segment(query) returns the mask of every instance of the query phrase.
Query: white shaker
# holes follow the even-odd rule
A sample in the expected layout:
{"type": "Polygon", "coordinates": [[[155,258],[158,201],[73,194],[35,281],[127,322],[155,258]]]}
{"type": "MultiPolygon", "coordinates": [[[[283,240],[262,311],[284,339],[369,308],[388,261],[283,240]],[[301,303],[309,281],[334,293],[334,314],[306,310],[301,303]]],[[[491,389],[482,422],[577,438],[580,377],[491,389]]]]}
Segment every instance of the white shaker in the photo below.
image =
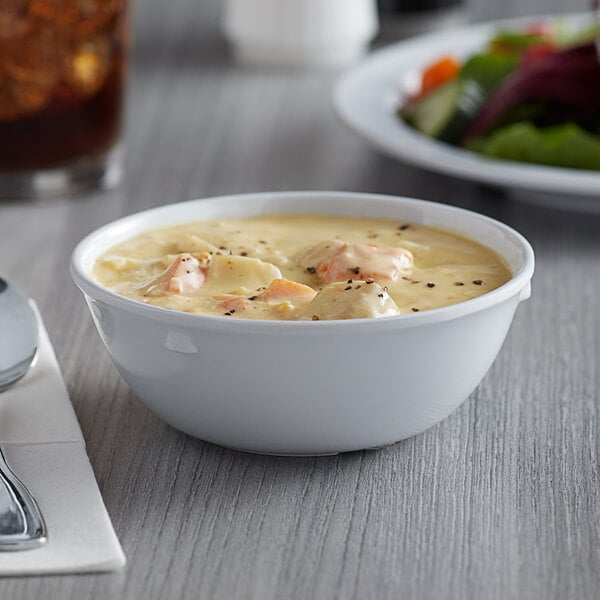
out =
{"type": "Polygon", "coordinates": [[[241,62],[253,64],[266,65],[321,67],[336,67],[345,65],[359,58],[367,49],[378,30],[378,18],[375,0],[224,0],[223,32],[232,45],[235,55],[241,62]]]}

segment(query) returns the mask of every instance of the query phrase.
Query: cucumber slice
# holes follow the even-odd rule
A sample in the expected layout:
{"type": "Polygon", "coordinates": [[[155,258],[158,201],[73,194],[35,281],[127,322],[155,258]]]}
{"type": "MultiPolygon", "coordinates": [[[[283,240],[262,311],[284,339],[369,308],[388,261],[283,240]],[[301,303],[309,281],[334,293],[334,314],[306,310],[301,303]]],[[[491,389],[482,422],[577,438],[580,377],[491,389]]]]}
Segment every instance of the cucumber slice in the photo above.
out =
{"type": "Polygon", "coordinates": [[[425,135],[450,143],[458,143],[466,131],[470,123],[482,106],[485,98],[485,91],[478,83],[470,79],[456,79],[433,91],[415,103],[407,105],[401,109],[400,115],[406,122],[425,135]]]}
{"type": "Polygon", "coordinates": [[[443,130],[454,113],[460,90],[458,82],[454,80],[434,90],[413,104],[409,104],[402,108],[401,113],[402,118],[420,132],[431,137],[437,137],[443,130]]]}

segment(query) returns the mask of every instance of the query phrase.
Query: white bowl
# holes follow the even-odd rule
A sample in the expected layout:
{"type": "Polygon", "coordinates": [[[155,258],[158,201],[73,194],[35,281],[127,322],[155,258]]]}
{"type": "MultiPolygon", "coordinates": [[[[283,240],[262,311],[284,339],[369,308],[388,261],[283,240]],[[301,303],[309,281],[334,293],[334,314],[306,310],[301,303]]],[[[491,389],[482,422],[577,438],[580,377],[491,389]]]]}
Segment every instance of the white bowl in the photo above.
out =
{"type": "Polygon", "coordinates": [[[168,205],[125,217],[94,231],[75,248],[71,264],[72,277],[84,294],[104,344],[123,378],[148,407],[166,422],[188,434],[216,444],[252,452],[295,455],[326,454],[383,446],[422,432],[445,418],[467,398],[490,368],[502,345],[519,302],[529,297],[534,264],[533,249],[521,235],[503,224],[481,215],[450,206],[406,198],[341,192],[281,192],[221,197],[168,205]],[[96,258],[110,247],[148,230],[194,220],[292,212],[337,214],[389,218],[448,229],[490,246],[506,260],[514,275],[505,285],[474,299],[434,310],[385,318],[315,322],[257,321],[191,314],[154,307],[115,294],[94,281],[91,275],[96,258]]]}

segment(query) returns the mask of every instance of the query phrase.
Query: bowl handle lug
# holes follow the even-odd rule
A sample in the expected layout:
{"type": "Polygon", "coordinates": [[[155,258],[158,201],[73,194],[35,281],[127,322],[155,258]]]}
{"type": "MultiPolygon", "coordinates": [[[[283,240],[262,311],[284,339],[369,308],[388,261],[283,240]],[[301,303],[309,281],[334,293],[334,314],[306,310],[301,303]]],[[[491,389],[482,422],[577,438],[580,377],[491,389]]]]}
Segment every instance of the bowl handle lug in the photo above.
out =
{"type": "Polygon", "coordinates": [[[169,331],[167,334],[164,345],[167,350],[181,354],[194,354],[198,353],[198,350],[190,338],[184,333],[177,331],[169,331]]]}
{"type": "Polygon", "coordinates": [[[521,302],[526,300],[530,298],[531,294],[531,283],[527,283],[527,284],[521,291],[519,297],[519,301],[521,302]]]}

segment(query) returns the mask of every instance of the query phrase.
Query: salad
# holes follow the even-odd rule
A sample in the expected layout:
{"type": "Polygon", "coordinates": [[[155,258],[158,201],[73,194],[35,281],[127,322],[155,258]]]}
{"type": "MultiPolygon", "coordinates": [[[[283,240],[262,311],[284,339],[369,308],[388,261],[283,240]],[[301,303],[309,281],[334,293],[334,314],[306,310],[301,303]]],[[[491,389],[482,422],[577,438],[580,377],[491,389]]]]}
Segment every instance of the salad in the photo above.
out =
{"type": "Polygon", "coordinates": [[[489,41],[483,51],[462,62],[450,55],[443,56],[425,68],[421,75],[420,89],[408,98],[398,110],[399,117],[424,135],[494,158],[572,168],[600,170],[600,92],[599,25],[576,31],[568,29],[559,22],[542,21],[521,31],[498,31],[489,41]]]}

